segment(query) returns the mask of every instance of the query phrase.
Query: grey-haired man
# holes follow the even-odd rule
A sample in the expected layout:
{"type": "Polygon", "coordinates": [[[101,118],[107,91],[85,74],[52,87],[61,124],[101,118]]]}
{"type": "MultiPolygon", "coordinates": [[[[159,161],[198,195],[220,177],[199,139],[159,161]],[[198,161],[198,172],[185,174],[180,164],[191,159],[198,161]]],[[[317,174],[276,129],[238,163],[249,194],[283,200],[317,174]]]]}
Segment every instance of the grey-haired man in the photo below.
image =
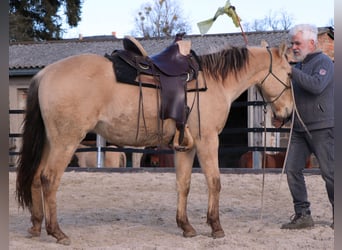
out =
{"type": "MultiPolygon", "coordinates": [[[[318,30],[314,25],[306,24],[301,24],[293,27],[289,32],[293,51],[297,64],[292,69],[292,79],[296,104],[299,114],[310,133],[310,135],[306,132],[297,115],[295,115],[292,135],[290,143],[286,167],[288,185],[292,196],[295,214],[291,221],[281,226],[282,229],[294,229],[309,228],[314,226],[314,222],[311,215],[310,204],[308,200],[307,190],[303,173],[307,157],[312,153],[316,156],[326,188],[329,200],[332,206],[332,211],[334,211],[334,65],[331,59],[319,50],[317,45],[318,30]]],[[[334,221],[330,226],[334,229],[334,221]]]]}

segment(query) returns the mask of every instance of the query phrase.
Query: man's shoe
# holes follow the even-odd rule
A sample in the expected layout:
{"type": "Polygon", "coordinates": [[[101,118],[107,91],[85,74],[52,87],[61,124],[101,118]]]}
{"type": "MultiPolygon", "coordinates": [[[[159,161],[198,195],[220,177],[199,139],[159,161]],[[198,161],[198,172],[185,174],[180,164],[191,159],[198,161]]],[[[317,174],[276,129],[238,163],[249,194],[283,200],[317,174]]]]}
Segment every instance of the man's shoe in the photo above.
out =
{"type": "Polygon", "coordinates": [[[299,229],[310,228],[314,226],[314,222],[310,214],[295,214],[293,218],[292,220],[291,218],[291,222],[284,224],[281,227],[281,229],[299,229]]]}

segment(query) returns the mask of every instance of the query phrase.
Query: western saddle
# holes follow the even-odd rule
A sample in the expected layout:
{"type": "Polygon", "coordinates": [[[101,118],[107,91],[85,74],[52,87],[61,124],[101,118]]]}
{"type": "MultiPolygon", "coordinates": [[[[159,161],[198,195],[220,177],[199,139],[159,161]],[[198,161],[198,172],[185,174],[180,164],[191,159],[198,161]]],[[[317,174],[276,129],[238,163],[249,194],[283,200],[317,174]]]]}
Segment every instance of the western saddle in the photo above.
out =
{"type": "Polygon", "coordinates": [[[124,37],[123,42],[124,50],[115,50],[112,55],[116,53],[120,58],[132,67],[136,68],[137,74],[137,81],[141,87],[142,82],[150,81],[156,84],[160,91],[161,102],[160,113],[161,120],[171,118],[176,121],[176,131],[173,142],[174,149],[178,151],[187,151],[193,147],[193,140],[187,124],[187,120],[190,110],[187,104],[187,83],[195,79],[197,83],[198,72],[200,68],[198,60],[191,48],[191,41],[182,40],[185,33],[177,34],[173,43],[166,48],[161,53],[151,56],[149,56],[141,44],[134,38],[130,36],[124,37]]]}

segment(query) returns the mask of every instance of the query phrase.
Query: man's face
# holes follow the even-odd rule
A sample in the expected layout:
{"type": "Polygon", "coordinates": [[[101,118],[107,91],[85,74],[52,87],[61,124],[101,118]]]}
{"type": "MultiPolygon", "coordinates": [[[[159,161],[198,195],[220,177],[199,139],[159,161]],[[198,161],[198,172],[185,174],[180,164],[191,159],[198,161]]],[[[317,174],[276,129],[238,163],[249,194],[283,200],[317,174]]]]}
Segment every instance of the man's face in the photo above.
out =
{"type": "Polygon", "coordinates": [[[296,33],[291,39],[292,50],[294,54],[295,59],[298,61],[303,61],[306,56],[310,53],[314,51],[314,41],[312,40],[303,39],[303,34],[300,32],[296,33]]]}

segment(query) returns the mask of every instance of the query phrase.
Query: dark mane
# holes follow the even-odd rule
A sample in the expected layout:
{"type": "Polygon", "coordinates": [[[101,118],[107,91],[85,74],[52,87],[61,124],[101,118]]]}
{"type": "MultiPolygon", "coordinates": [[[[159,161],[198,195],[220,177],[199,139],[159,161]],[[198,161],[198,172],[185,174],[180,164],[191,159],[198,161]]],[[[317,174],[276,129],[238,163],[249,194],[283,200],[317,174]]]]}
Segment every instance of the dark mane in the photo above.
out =
{"type": "Polygon", "coordinates": [[[249,58],[248,49],[245,47],[230,47],[211,54],[207,54],[199,56],[202,65],[203,71],[211,76],[216,80],[221,80],[226,78],[228,74],[232,73],[236,76],[239,71],[244,68],[248,63],[249,58]]]}

